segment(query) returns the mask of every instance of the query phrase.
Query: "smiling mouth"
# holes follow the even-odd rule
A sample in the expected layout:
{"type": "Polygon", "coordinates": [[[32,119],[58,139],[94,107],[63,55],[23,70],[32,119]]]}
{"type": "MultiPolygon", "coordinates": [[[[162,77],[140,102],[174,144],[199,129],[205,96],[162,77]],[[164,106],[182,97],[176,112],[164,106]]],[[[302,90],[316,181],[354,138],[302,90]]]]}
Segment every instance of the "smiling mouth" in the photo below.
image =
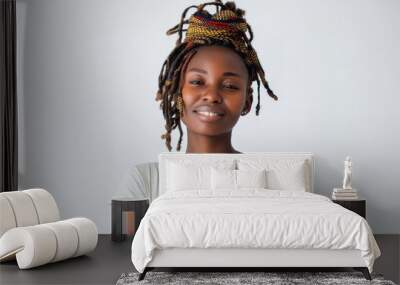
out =
{"type": "Polygon", "coordinates": [[[202,111],[194,111],[194,113],[196,113],[202,121],[209,122],[217,121],[221,119],[224,115],[224,114],[212,112],[202,111]]]}
{"type": "Polygon", "coordinates": [[[221,117],[225,115],[221,113],[212,112],[202,111],[197,111],[195,110],[194,112],[204,116],[211,117],[219,117],[217,116],[221,117]]]}

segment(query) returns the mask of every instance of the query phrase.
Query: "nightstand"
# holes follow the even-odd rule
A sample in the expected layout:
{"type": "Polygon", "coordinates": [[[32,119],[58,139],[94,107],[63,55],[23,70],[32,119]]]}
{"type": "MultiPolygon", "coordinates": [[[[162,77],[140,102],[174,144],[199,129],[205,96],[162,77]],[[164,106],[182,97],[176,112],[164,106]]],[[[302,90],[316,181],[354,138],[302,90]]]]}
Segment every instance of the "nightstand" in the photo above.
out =
{"type": "Polygon", "coordinates": [[[111,203],[112,207],[112,215],[111,224],[112,232],[111,236],[113,241],[123,241],[127,239],[131,240],[136,232],[137,229],[149,206],[149,200],[146,199],[138,200],[127,198],[113,198],[111,203]]]}
{"type": "Polygon", "coordinates": [[[335,200],[333,199],[332,201],[342,206],[343,207],[356,213],[364,218],[366,218],[366,201],[365,199],[349,200],[335,200]]]}

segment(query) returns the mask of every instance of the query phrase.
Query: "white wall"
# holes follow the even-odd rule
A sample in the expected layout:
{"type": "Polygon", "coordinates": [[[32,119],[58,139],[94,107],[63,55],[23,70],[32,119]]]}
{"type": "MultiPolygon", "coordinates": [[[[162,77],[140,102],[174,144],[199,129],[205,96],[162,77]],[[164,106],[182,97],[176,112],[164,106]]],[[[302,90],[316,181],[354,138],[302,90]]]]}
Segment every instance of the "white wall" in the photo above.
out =
{"type": "MultiPolygon", "coordinates": [[[[56,198],[63,217],[84,216],[94,219],[101,233],[110,233],[110,198],[123,183],[123,179],[130,167],[136,163],[156,161],[159,153],[167,150],[161,138],[164,122],[155,97],[159,72],[163,61],[174,46],[176,36],[167,37],[164,32],[177,23],[183,9],[197,1],[67,0],[17,0],[18,32],[18,87],[20,118],[20,188],[41,187],[48,189],[56,198]]],[[[233,133],[233,146],[243,152],[290,151],[313,151],[317,159],[316,192],[329,196],[333,187],[340,186],[345,155],[352,155],[354,164],[354,185],[367,200],[367,217],[375,233],[400,233],[400,190],[398,185],[400,153],[400,125],[398,80],[400,73],[400,2],[395,0],[305,1],[241,1],[236,4],[244,9],[255,34],[254,45],[258,52],[272,88],[280,98],[276,103],[262,91],[260,117],[255,116],[255,108],[249,116],[240,120],[233,133]]],[[[177,142],[178,134],[177,130],[173,136],[173,145],[177,142]]],[[[187,148],[184,138],[183,151],[187,148]]]]}

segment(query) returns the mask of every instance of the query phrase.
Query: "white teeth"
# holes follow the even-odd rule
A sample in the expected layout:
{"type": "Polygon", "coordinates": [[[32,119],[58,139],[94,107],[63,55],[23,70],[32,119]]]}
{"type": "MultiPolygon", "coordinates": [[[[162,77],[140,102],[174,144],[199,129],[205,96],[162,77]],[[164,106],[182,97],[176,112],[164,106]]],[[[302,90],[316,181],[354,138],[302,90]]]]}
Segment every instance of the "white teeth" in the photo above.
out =
{"type": "Polygon", "coordinates": [[[203,115],[210,116],[218,116],[218,113],[208,112],[198,111],[198,113],[203,115]]]}

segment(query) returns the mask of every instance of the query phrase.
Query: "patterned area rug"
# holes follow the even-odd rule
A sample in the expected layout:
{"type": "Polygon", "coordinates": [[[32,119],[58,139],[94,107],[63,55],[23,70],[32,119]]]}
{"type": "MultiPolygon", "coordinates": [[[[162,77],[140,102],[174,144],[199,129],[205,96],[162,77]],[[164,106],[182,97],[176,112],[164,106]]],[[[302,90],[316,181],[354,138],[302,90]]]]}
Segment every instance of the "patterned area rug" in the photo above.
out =
{"type": "Polygon", "coordinates": [[[211,284],[215,285],[220,284],[224,285],[241,284],[266,284],[270,285],[315,284],[343,285],[350,284],[364,284],[395,285],[393,281],[385,280],[381,274],[370,274],[373,280],[369,281],[365,279],[361,272],[155,272],[149,271],[144,280],[138,281],[138,273],[123,273],[115,285],[153,284],[161,285],[168,284],[176,285],[191,284],[211,284]]]}

